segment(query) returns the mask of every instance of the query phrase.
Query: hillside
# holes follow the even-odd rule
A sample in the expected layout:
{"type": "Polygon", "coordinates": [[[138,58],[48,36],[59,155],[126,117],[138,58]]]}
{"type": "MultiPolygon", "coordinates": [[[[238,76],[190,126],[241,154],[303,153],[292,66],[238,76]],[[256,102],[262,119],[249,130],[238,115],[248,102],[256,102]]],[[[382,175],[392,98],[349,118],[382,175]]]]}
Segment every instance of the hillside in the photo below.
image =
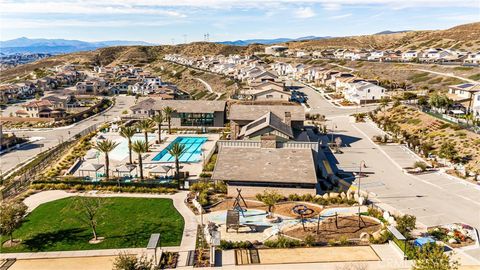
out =
{"type": "Polygon", "coordinates": [[[102,48],[92,51],[80,52],[55,56],[2,71],[0,75],[0,82],[4,82],[23,78],[35,69],[41,69],[53,67],[57,65],[71,64],[78,65],[85,67],[90,67],[94,65],[104,65],[133,64],[139,66],[143,66],[149,64],[154,64],[162,59],[165,54],[175,53],[192,56],[198,56],[224,54],[224,55],[235,54],[251,54],[256,51],[263,50],[263,45],[251,45],[245,47],[202,42],[171,46],[173,45],[157,46],[121,46],[102,48]]]}
{"type": "Polygon", "coordinates": [[[305,41],[291,42],[283,43],[290,48],[297,49],[312,50],[330,48],[346,48],[353,49],[368,48],[384,50],[389,49],[393,50],[398,49],[402,50],[411,49],[425,49],[433,47],[451,48],[469,50],[475,51],[480,49],[480,22],[462,25],[444,30],[416,31],[398,33],[355,36],[305,41]]]}

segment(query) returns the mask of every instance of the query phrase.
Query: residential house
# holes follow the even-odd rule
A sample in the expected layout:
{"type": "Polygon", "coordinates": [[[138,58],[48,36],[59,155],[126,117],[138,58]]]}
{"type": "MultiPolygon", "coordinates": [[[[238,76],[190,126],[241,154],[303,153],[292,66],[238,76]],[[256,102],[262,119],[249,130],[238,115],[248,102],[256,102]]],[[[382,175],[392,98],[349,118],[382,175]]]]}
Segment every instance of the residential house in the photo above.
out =
{"type": "Polygon", "coordinates": [[[419,51],[413,50],[408,50],[410,51],[403,52],[401,56],[401,59],[404,61],[412,61],[419,58],[421,54],[421,53],[417,52],[419,51]]]}
{"type": "Polygon", "coordinates": [[[464,63],[467,64],[480,64],[480,51],[476,52],[473,52],[468,54],[464,60],[464,63]]]}
{"type": "Polygon", "coordinates": [[[350,83],[349,88],[344,91],[344,96],[346,100],[359,104],[363,104],[375,102],[378,102],[381,98],[386,97],[386,89],[370,82],[364,81],[360,81],[362,82],[350,83]]]}
{"type": "Polygon", "coordinates": [[[242,128],[252,122],[257,120],[270,112],[276,115],[278,118],[283,119],[283,122],[292,127],[293,132],[302,130],[304,126],[305,116],[305,112],[303,107],[299,105],[258,105],[236,104],[231,104],[228,117],[230,121],[231,130],[233,139],[239,138],[242,128]]]}
{"type": "Polygon", "coordinates": [[[448,92],[448,97],[460,104],[465,108],[467,113],[470,112],[474,112],[474,115],[478,116],[480,109],[480,104],[478,100],[478,96],[480,95],[480,83],[461,83],[463,84],[454,85],[450,86],[448,92]]]}
{"type": "Polygon", "coordinates": [[[65,105],[64,101],[56,100],[53,98],[48,99],[35,100],[23,105],[24,109],[19,110],[15,113],[18,117],[41,118],[51,118],[62,117],[66,115],[65,105]]]}
{"type": "Polygon", "coordinates": [[[256,85],[252,85],[249,89],[243,90],[241,93],[241,98],[244,99],[250,100],[273,101],[289,101],[291,97],[291,93],[287,90],[283,84],[276,83],[268,81],[256,85]]]}
{"type": "Polygon", "coordinates": [[[385,57],[385,53],[386,52],[382,51],[374,50],[376,51],[371,51],[367,58],[367,60],[372,61],[380,61],[385,57]]]}
{"type": "Polygon", "coordinates": [[[106,90],[106,81],[102,79],[93,78],[95,79],[90,79],[85,81],[79,82],[76,85],[77,94],[86,95],[96,95],[100,94],[106,90]]]}

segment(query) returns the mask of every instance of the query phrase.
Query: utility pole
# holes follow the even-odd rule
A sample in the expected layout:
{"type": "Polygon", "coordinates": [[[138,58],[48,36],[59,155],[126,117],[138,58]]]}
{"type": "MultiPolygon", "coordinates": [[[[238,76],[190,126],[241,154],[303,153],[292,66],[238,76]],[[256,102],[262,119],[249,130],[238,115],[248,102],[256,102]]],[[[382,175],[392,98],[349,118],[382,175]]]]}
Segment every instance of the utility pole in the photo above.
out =
{"type": "Polygon", "coordinates": [[[361,196],[360,193],[361,181],[362,171],[362,167],[365,167],[365,162],[363,159],[360,163],[359,168],[358,186],[358,225],[360,229],[361,227],[361,211],[360,213],[361,207],[360,201],[361,196]]]}

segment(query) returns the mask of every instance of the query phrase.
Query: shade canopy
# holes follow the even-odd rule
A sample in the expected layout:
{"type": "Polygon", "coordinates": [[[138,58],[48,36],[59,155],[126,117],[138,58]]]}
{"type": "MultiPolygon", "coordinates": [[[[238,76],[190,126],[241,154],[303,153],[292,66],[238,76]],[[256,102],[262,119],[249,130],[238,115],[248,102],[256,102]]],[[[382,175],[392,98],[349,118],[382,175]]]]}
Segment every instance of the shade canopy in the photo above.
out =
{"type": "Polygon", "coordinates": [[[78,169],[81,171],[91,171],[95,172],[99,170],[105,166],[102,164],[85,163],[78,169]]]}

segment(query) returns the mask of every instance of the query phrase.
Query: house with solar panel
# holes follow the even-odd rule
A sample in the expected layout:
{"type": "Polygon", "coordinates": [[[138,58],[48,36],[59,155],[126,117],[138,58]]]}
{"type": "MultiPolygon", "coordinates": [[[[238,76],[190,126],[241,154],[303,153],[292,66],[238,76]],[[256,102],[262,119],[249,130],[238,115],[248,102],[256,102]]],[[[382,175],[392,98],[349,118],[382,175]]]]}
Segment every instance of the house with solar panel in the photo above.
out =
{"type": "Polygon", "coordinates": [[[454,85],[450,86],[448,92],[448,97],[452,99],[455,102],[462,105],[465,109],[465,113],[472,112],[476,118],[480,118],[480,83],[461,83],[463,84],[454,85]]]}

